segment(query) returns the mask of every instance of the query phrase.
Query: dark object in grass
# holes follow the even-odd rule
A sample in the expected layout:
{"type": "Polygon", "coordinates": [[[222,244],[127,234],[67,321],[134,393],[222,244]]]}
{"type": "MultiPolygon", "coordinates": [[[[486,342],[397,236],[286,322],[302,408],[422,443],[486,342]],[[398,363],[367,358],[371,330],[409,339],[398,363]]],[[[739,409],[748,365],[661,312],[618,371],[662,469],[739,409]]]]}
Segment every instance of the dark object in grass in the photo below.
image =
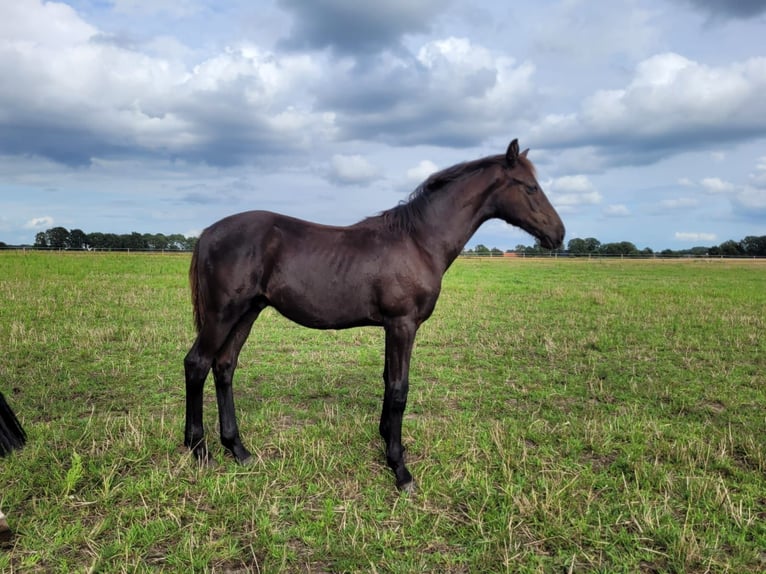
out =
{"type": "Polygon", "coordinates": [[[397,488],[410,492],[414,487],[413,478],[405,465],[401,434],[402,420],[407,401],[410,357],[418,327],[432,315],[440,290],[443,275],[481,224],[497,217],[534,235],[543,247],[552,249],[561,246],[565,231],[563,223],[538,184],[532,164],[514,139],[504,154],[460,164],[434,174],[416,189],[407,202],[348,227],[325,226],[265,211],[251,211],[224,218],[203,231],[195,247],[189,274],[198,337],[184,359],[186,388],[185,443],[201,463],[211,460],[204,438],[202,393],[205,380],[212,367],[215,382],[222,444],[244,465],[252,458],[240,439],[232,391],[232,379],[239,353],[259,313],[269,305],[298,324],[315,329],[341,329],[362,326],[383,326],[385,334],[384,396],[379,431],[386,444],[386,459],[395,475],[397,488]]]}
{"type": "Polygon", "coordinates": [[[6,543],[10,542],[13,538],[13,533],[10,528],[1,509],[0,511],[0,547],[6,543]]]}
{"type": "MultiPolygon", "coordinates": [[[[14,412],[6,401],[4,396],[0,392],[0,456],[4,456],[14,450],[22,447],[26,441],[26,435],[14,412]]],[[[0,508],[0,543],[7,542],[12,539],[12,532],[7,523],[6,518],[0,508]]]]}
{"type": "Polygon", "coordinates": [[[0,392],[0,456],[4,456],[14,450],[22,447],[25,443],[26,439],[26,435],[15,414],[6,401],[4,396],[0,392]]]}

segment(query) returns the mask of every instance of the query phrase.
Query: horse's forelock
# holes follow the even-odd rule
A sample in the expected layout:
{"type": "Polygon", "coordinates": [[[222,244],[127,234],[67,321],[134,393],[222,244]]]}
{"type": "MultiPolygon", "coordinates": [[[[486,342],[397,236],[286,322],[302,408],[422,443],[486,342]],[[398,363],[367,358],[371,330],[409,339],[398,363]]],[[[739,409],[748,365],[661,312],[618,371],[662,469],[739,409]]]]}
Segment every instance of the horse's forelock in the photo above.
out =
{"type": "Polygon", "coordinates": [[[529,172],[532,176],[536,178],[537,173],[536,168],[532,161],[524,155],[520,155],[517,160],[520,165],[529,172]]]}

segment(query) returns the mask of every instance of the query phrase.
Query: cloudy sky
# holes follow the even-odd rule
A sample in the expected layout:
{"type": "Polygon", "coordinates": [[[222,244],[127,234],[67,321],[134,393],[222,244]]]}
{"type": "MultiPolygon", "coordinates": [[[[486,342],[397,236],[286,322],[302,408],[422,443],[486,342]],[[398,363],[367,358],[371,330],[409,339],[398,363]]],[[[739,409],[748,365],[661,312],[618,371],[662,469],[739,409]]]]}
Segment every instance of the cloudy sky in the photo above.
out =
{"type": "MultiPolygon", "coordinates": [[[[539,181],[567,224],[568,238],[593,236],[604,242],[628,240],[643,248],[683,248],[766,234],[766,0],[538,0],[532,3],[491,0],[235,0],[224,2],[209,0],[0,0],[0,242],[32,243],[37,232],[54,226],[115,233],[145,232],[192,235],[224,215],[249,209],[268,209],[329,224],[350,224],[399,203],[431,172],[467,160],[503,152],[511,138],[518,138],[537,166],[539,181]]],[[[533,238],[501,222],[489,222],[469,242],[510,249],[533,238]]]]}

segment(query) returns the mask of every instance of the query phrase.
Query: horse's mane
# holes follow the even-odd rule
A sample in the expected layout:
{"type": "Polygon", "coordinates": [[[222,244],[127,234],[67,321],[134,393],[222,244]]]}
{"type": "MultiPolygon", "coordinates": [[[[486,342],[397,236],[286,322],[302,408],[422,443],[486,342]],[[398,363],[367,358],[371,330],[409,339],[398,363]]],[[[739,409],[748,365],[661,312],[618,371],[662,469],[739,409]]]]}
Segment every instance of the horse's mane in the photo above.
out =
{"type": "MultiPolygon", "coordinates": [[[[506,160],[505,155],[496,155],[458,164],[435,173],[430,176],[413,191],[407,200],[402,202],[396,206],[364,220],[360,223],[383,222],[391,231],[411,233],[423,218],[426,209],[433,196],[453,183],[484,169],[492,166],[505,164],[506,160]]],[[[531,161],[521,154],[517,160],[522,166],[530,171],[534,176],[535,168],[531,161]]]]}

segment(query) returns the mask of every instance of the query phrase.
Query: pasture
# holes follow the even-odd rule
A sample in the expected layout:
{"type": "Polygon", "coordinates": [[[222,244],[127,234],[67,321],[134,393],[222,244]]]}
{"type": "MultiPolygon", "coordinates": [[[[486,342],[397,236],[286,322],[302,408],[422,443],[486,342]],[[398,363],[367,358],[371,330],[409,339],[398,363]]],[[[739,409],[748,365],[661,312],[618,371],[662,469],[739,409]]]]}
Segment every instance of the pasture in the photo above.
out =
{"type": "Polygon", "coordinates": [[[383,330],[313,331],[296,326],[269,309],[260,316],[242,353],[234,385],[242,436],[258,462],[245,468],[224,457],[219,443],[212,379],[205,388],[205,418],[211,451],[221,465],[200,470],[183,444],[184,403],[183,358],[194,338],[187,282],[189,255],[0,252],[0,387],[26,427],[29,446],[0,463],[0,505],[18,536],[0,550],[0,572],[132,572],[149,570],[235,572],[763,572],[766,561],[766,263],[753,261],[458,260],[446,275],[436,312],[419,332],[413,355],[409,401],[403,431],[409,466],[420,486],[416,495],[400,495],[394,487],[378,431],[382,392],[383,330]]]}

